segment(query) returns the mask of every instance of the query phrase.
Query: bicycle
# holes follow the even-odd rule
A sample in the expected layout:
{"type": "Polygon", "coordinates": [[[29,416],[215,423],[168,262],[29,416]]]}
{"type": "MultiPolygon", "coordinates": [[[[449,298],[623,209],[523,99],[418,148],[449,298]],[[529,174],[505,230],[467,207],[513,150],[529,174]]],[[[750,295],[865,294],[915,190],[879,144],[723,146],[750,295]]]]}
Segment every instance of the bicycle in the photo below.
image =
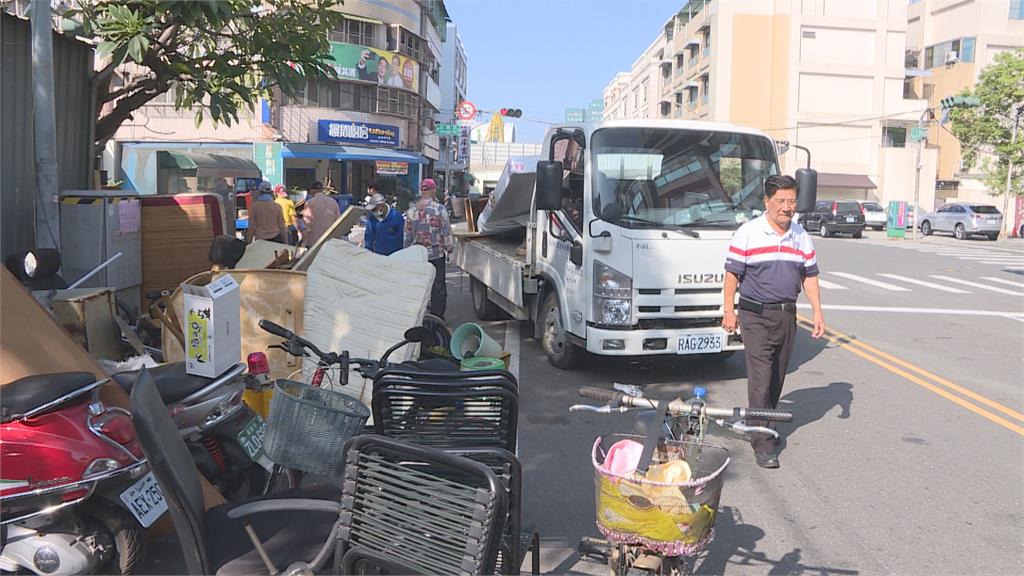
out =
{"type": "Polygon", "coordinates": [[[570,406],[570,412],[585,411],[608,414],[655,410],[655,419],[646,436],[614,434],[596,439],[592,454],[595,476],[598,527],[606,539],[582,538],[578,550],[581,559],[599,558],[606,561],[612,576],[624,576],[642,571],[674,576],[691,572],[697,554],[706,549],[714,537],[713,527],[726,469],[730,462],[728,450],[703,442],[710,423],[743,433],[761,432],[778,436],[771,428],[743,424],[744,418],[783,422],[792,421],[792,412],[754,408],[715,408],[705,402],[705,389],[698,387],[690,400],[658,401],[644,397],[641,389],[634,385],[615,384],[612,390],[593,387],[580,387],[579,395],[606,403],[602,406],[579,404],[570,406]],[[643,442],[643,450],[634,464],[639,441],[643,442]],[[605,447],[606,439],[617,441],[605,447]]]}

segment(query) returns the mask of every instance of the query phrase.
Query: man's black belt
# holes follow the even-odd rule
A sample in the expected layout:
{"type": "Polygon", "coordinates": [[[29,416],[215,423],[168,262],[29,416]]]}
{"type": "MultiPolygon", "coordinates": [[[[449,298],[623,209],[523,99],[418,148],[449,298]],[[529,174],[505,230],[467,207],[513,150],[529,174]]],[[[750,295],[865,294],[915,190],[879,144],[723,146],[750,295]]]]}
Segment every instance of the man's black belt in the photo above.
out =
{"type": "Polygon", "coordinates": [[[794,313],[796,312],[796,305],[794,301],[789,301],[770,303],[762,303],[740,296],[738,303],[739,309],[761,314],[767,310],[779,310],[794,313]]]}

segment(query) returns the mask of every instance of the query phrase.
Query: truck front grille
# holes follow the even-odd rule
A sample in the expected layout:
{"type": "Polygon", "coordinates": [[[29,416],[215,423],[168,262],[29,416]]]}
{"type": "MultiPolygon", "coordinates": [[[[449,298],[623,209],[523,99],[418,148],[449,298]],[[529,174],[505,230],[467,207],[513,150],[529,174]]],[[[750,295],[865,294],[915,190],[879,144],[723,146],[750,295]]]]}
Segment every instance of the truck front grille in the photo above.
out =
{"type": "Polygon", "coordinates": [[[642,321],[648,319],[675,319],[693,322],[712,321],[713,325],[719,325],[722,312],[722,296],[721,288],[698,287],[693,289],[679,288],[643,288],[637,289],[635,300],[637,318],[642,321]]]}

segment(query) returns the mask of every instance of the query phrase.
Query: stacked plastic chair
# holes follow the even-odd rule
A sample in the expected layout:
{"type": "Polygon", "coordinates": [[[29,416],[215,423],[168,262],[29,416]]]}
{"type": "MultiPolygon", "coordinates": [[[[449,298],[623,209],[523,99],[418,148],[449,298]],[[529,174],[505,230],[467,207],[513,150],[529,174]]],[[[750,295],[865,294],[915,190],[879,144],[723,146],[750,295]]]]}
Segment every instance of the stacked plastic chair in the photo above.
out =
{"type": "Polygon", "coordinates": [[[454,371],[429,371],[410,366],[393,366],[378,373],[374,380],[372,407],[374,433],[381,435],[436,448],[483,463],[497,474],[506,490],[509,503],[504,535],[496,569],[503,574],[518,574],[520,565],[528,549],[533,548],[532,563],[533,573],[539,573],[539,538],[537,534],[524,530],[522,526],[522,477],[520,464],[516,456],[518,424],[518,383],[512,374],[504,370],[462,372],[454,371]]]}

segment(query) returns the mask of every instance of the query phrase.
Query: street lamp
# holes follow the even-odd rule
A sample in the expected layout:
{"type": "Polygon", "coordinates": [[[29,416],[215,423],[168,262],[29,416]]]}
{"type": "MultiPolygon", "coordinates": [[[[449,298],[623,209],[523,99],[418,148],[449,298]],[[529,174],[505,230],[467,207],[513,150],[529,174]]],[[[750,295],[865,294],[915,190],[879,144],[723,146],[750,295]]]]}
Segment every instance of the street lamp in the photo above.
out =
{"type": "Polygon", "coordinates": [[[914,209],[914,221],[912,227],[912,240],[916,241],[918,238],[918,227],[920,220],[920,216],[918,208],[919,200],[921,172],[923,165],[922,157],[926,139],[926,135],[923,130],[923,124],[926,118],[929,122],[934,120],[934,113],[930,107],[924,110],[920,116],[918,122],[918,133],[920,137],[918,141],[918,148],[916,158],[916,174],[913,211],[914,209]]]}
{"type": "Polygon", "coordinates": [[[1013,121],[1010,151],[1008,161],[1006,186],[1004,196],[1003,219],[1003,225],[999,235],[1004,238],[1008,237],[1008,232],[1007,221],[1012,228],[1015,219],[1010,217],[1009,208],[1009,201],[1011,193],[1011,183],[1014,160],[1014,147],[1016,143],[1018,128],[1021,116],[1024,111],[1024,104],[1017,107],[1013,121]]]}

